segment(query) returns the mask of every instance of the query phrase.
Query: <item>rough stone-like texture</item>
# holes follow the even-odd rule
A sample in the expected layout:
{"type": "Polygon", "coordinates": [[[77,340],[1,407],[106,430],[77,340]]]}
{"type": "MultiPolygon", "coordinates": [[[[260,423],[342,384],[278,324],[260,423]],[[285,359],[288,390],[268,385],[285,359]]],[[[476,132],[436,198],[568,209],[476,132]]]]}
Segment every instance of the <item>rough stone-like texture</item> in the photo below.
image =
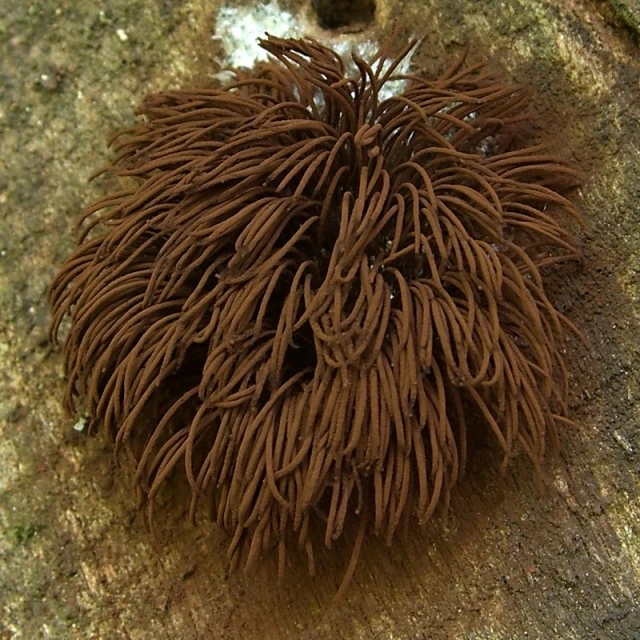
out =
{"type": "MultiPolygon", "coordinates": [[[[537,88],[532,136],[550,141],[583,167],[582,209],[590,227],[581,233],[586,267],[556,279],[554,298],[591,340],[592,356],[576,344],[567,345],[572,372],[573,410],[583,428],[566,433],[561,458],[549,462],[544,487],[539,491],[524,460],[502,478],[482,464],[472,465],[449,513],[387,550],[376,540],[367,545],[346,600],[336,607],[331,601],[350,551],[348,545],[325,557],[315,580],[307,577],[305,561],[294,561],[281,587],[273,585],[273,562],[267,558],[252,575],[225,577],[224,537],[203,523],[197,530],[186,524],[178,495],[165,511],[154,539],[137,516],[125,469],[117,470],[102,438],[87,438],[60,409],[61,372],[59,356],[47,345],[45,292],[48,281],[73,244],[72,219],[79,209],[110,187],[106,178],[87,186],[86,178],[106,161],[105,138],[113,128],[131,123],[135,106],[147,91],[208,82],[224,63],[222,41],[210,39],[221,2],[42,0],[4,3],[0,24],[0,487],[0,639],[69,638],[193,639],[198,638],[315,638],[624,639],[640,637],[640,311],[640,51],[633,33],[612,23],[609,4],[595,0],[448,0],[378,0],[377,30],[323,37],[365,43],[389,32],[395,18],[402,38],[415,34],[424,38],[413,60],[432,73],[453,59],[468,42],[472,59],[495,58],[494,69],[537,88]]],[[[312,30],[312,12],[305,0],[282,2],[303,30],[312,30]]],[[[251,6],[238,0],[229,6],[251,6]]]]}

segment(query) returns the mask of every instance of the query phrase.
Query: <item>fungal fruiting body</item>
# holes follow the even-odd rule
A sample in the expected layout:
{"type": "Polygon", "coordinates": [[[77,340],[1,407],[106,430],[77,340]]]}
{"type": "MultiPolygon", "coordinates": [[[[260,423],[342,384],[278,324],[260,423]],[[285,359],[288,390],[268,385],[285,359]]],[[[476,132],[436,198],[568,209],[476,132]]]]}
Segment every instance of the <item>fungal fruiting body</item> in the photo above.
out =
{"type": "Polygon", "coordinates": [[[204,502],[212,519],[230,534],[230,564],[250,563],[275,546],[283,572],[289,544],[299,544],[314,559],[309,529],[322,530],[327,548],[341,535],[346,522],[359,521],[358,546],[366,530],[390,541],[403,517],[427,522],[438,504],[446,501],[465,464],[469,434],[496,442],[506,462],[523,451],[537,469],[567,415],[567,375],[560,349],[565,328],[576,329],[548,300],[543,277],[551,265],[580,259],[569,232],[561,224],[580,215],[563,193],[576,176],[569,164],[538,147],[510,148],[508,129],[523,118],[528,92],[496,82],[481,66],[458,63],[435,80],[405,75],[405,89],[389,99],[380,97],[409,47],[392,59],[383,50],[368,63],[353,54],[354,73],[348,73],[339,55],[313,41],[269,37],[260,43],[272,56],[223,88],[174,91],[148,96],[140,109],[145,119],[112,137],[115,160],[110,169],[126,186],[83,211],[79,243],[50,286],[54,341],[65,317],[71,319],[63,350],[68,384],[64,403],[73,413],[81,400],[94,426],[101,426],[118,449],[125,447],[135,459],[135,482],[151,513],[158,491],[172,471],[181,469],[192,489],[191,515],[204,502]]]}

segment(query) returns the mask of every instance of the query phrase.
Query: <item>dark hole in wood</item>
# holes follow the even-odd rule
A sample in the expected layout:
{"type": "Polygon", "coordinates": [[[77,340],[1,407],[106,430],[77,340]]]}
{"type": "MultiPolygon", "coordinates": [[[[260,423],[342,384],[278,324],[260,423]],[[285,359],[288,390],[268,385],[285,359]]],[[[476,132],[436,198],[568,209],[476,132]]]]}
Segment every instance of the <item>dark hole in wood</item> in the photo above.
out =
{"type": "Polygon", "coordinates": [[[375,0],[312,0],[312,6],[318,18],[319,26],[324,29],[336,29],[373,22],[376,7],[375,0]]]}

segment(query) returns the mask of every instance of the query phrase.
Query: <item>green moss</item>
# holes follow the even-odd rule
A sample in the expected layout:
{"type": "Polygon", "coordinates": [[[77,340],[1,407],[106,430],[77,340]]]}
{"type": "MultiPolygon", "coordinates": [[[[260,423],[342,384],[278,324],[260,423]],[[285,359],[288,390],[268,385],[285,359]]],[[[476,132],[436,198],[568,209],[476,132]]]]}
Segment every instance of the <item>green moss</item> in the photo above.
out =
{"type": "Polygon", "coordinates": [[[27,544],[35,535],[46,528],[46,525],[32,524],[27,525],[16,525],[11,528],[11,533],[16,545],[23,546],[27,544]]]}
{"type": "Polygon", "coordinates": [[[640,34],[640,0],[610,0],[610,3],[617,15],[630,27],[637,33],[640,34]]]}

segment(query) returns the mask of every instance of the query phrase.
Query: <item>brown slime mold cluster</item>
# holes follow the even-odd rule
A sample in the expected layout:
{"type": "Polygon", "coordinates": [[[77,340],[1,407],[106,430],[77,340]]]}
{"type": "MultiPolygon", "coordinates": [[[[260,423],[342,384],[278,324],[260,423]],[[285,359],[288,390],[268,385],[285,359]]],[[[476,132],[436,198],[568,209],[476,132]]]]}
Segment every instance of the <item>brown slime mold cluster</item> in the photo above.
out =
{"type": "Polygon", "coordinates": [[[423,523],[445,502],[464,469],[470,434],[496,442],[505,464],[521,450],[537,469],[567,419],[567,374],[561,351],[565,328],[579,332],[548,300],[543,280],[550,266],[581,259],[562,221],[580,216],[564,193],[575,182],[576,170],[540,147],[510,148],[508,128],[523,120],[528,91],[496,82],[480,65],[468,66],[461,60],[436,80],[395,73],[413,43],[391,59],[385,47],[368,63],[353,54],[354,73],[349,74],[338,54],[313,41],[267,38],[261,44],[272,56],[224,88],[173,91],[147,97],[141,108],[144,120],[112,137],[115,159],[110,169],[126,186],[83,211],[79,244],[51,284],[52,338],[56,341],[64,319],[71,319],[63,350],[68,384],[64,404],[73,413],[82,401],[94,427],[102,427],[118,449],[126,448],[135,460],[135,484],[151,515],[158,491],[173,470],[181,469],[192,489],[191,516],[201,502],[230,537],[229,562],[249,566],[266,551],[276,547],[282,573],[290,544],[299,544],[314,564],[310,530],[323,531],[327,548],[341,536],[346,523],[357,522],[357,539],[344,584],[351,578],[365,531],[391,541],[400,522],[412,518],[423,523]],[[384,100],[379,93],[390,80],[404,79],[405,89],[384,100]]]}

